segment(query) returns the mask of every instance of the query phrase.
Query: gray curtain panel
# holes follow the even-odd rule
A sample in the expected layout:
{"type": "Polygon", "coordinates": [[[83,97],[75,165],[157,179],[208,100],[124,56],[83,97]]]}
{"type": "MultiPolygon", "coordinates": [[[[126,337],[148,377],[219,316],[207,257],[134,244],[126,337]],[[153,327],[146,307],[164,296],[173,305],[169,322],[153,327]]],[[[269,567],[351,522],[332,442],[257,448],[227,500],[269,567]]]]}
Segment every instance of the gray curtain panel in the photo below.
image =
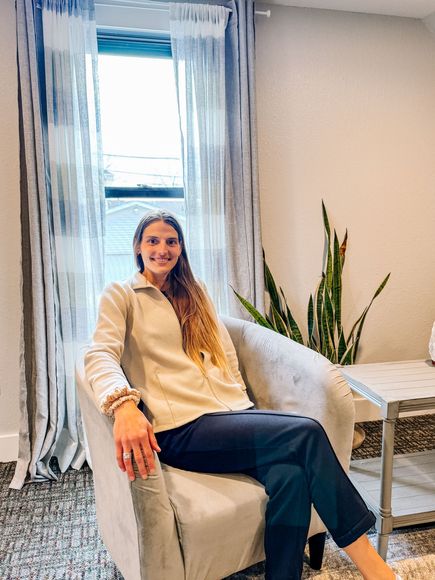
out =
{"type": "MultiPolygon", "coordinates": [[[[50,389],[50,377],[55,376],[55,327],[50,322],[54,316],[54,282],[46,263],[50,264],[49,217],[48,213],[42,129],[38,82],[33,3],[29,1],[17,0],[17,24],[20,110],[21,202],[23,310],[21,340],[20,428],[19,455],[14,477],[11,484],[12,488],[21,489],[32,462],[31,479],[38,479],[36,465],[41,455],[49,419],[47,395],[50,389]],[[43,423],[45,428],[39,429],[35,424],[35,409],[39,409],[39,424],[43,423]]],[[[39,479],[46,478],[48,470],[44,467],[39,479]]]]}
{"type": "Polygon", "coordinates": [[[80,468],[85,460],[85,444],[74,379],[74,365],[78,345],[88,339],[95,322],[98,295],[103,285],[103,215],[104,203],[96,78],[97,43],[92,0],[77,0],[71,3],[60,0],[17,0],[17,28],[20,107],[22,236],[22,294],[23,304],[21,364],[19,457],[11,487],[19,490],[25,482],[57,479],[49,463],[56,456],[62,473],[69,467],[80,468]]]}
{"type": "MultiPolygon", "coordinates": [[[[232,10],[227,26],[226,41],[226,86],[227,120],[226,193],[225,204],[226,226],[231,260],[229,260],[229,280],[234,289],[264,313],[264,273],[261,234],[256,118],[255,75],[255,4],[253,0],[232,0],[223,4],[232,10]]],[[[234,301],[233,313],[237,316],[247,317],[243,309],[234,301]]]]}
{"type": "MultiPolygon", "coordinates": [[[[203,247],[190,246],[189,250],[194,257],[205,249],[216,263],[225,263],[220,292],[226,292],[225,300],[217,299],[217,305],[224,305],[224,310],[234,316],[249,318],[247,312],[242,308],[232,292],[232,287],[264,313],[264,273],[261,236],[257,147],[255,81],[255,4],[253,0],[194,0],[190,2],[177,4],[182,9],[187,10],[186,6],[199,4],[222,6],[230,10],[225,32],[225,145],[223,201],[224,208],[223,219],[225,260],[216,260],[213,251],[223,252],[220,247],[211,251],[207,244],[209,236],[203,235],[203,247]]],[[[195,147],[199,153],[207,144],[199,129],[191,140],[191,157],[184,160],[184,165],[195,169],[189,173],[204,181],[203,193],[197,183],[196,187],[202,199],[200,209],[208,220],[213,213],[216,219],[218,211],[209,212],[210,204],[203,201],[210,189],[207,177],[215,174],[216,162],[210,165],[205,154],[200,157],[208,164],[196,172],[195,147]]],[[[215,300],[217,292],[215,287],[220,281],[213,273],[216,269],[213,265],[199,269],[215,300]]],[[[172,39],[173,48],[183,48],[182,59],[188,58],[195,51],[185,52],[186,40],[172,39]]],[[[203,92],[198,86],[193,97],[189,96],[188,85],[182,88],[199,109],[203,92]]],[[[188,59],[186,67],[181,63],[181,71],[192,70],[192,61],[188,59]]],[[[190,182],[185,170],[186,197],[190,195],[189,188],[190,182]]],[[[199,40],[195,37],[192,43],[194,50],[198,49],[199,40]]],[[[194,115],[196,111],[188,110],[186,117],[194,115]]],[[[193,242],[198,242],[199,237],[196,231],[193,242]]],[[[208,157],[219,154],[220,148],[215,153],[211,152],[208,157]]],[[[207,128],[202,128],[202,133],[207,136],[207,128]]],[[[217,66],[221,60],[214,56],[217,66]]],[[[201,117],[196,123],[205,122],[201,117]]],[[[190,26],[189,34],[194,35],[190,26]]],[[[212,43],[218,43],[215,37],[212,43]]],[[[178,89],[180,98],[180,85],[178,89]]]]}

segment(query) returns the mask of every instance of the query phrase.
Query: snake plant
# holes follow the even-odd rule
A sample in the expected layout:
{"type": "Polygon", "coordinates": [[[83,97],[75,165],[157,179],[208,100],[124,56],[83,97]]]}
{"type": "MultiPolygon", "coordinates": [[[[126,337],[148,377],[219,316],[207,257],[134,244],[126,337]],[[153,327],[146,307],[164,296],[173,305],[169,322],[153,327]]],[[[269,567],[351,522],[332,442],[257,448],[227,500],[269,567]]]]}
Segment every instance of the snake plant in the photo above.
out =
{"type": "Polygon", "coordinates": [[[276,283],[268,266],[263,252],[266,291],[269,295],[270,301],[269,313],[264,316],[251,304],[233,289],[238,299],[258,324],[264,326],[288,337],[299,343],[303,344],[322,354],[332,362],[344,365],[354,364],[357,356],[362,332],[367,315],[374,301],[379,295],[387,284],[390,274],[386,276],[375,292],[369,304],[364,309],[351,328],[350,332],[346,333],[342,324],[342,276],[345,260],[348,236],[347,230],[341,243],[338,238],[335,228],[332,235],[326,208],[322,200],[322,213],[325,236],[325,248],[321,279],[314,293],[310,295],[308,303],[307,318],[306,343],[300,329],[288,305],[286,297],[280,286],[278,291],[276,283]]]}

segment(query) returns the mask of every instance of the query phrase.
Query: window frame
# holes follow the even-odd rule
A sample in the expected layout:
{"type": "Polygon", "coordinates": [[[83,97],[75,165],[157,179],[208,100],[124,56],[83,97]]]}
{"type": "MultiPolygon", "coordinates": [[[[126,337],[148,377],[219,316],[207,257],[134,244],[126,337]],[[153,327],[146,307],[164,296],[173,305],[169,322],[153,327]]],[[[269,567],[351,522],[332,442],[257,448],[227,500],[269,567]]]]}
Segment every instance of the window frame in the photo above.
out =
{"type": "MultiPolygon", "coordinates": [[[[98,54],[108,54],[124,56],[138,56],[167,59],[172,59],[171,41],[168,34],[161,33],[134,31],[124,31],[100,28],[97,31],[98,54]]],[[[105,199],[124,199],[128,198],[139,199],[184,199],[184,187],[157,187],[149,186],[121,187],[105,186],[105,199]]]]}

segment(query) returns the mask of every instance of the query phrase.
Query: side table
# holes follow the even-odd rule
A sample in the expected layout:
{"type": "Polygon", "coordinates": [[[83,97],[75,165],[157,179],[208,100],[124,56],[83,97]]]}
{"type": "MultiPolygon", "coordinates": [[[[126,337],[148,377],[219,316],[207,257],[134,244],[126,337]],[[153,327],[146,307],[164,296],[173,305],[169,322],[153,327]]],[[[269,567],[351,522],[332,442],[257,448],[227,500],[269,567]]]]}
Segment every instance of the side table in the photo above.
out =
{"type": "Polygon", "coordinates": [[[430,361],[417,360],[385,363],[348,365],[340,369],[353,390],[380,407],[383,422],[382,443],[382,454],[380,458],[351,461],[350,478],[370,508],[376,514],[377,549],[382,558],[386,560],[389,535],[393,528],[435,521],[435,450],[394,456],[394,439],[396,418],[405,411],[428,410],[435,409],[435,368],[430,361]]]}

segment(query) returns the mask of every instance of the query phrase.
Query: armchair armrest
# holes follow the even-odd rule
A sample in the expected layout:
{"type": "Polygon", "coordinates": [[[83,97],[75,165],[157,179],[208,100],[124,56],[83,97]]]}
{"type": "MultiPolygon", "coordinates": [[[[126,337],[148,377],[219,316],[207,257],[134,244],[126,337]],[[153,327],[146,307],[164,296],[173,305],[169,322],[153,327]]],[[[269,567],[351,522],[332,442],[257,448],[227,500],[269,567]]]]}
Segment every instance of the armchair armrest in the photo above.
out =
{"type": "Polygon", "coordinates": [[[156,474],[143,481],[139,476],[134,482],[129,482],[127,475],[121,471],[117,465],[113,437],[113,422],[98,410],[91,388],[86,378],[83,361],[85,349],[82,349],[76,365],[76,377],[81,410],[88,447],[87,452],[91,459],[93,473],[98,521],[101,536],[112,557],[116,562],[125,580],[153,580],[157,578],[164,580],[184,580],[184,570],[173,510],[170,503],[160,463],[156,454],[156,474]]]}
{"type": "Polygon", "coordinates": [[[277,333],[253,323],[228,317],[221,317],[230,334],[237,351],[241,373],[246,381],[251,396],[258,408],[280,410],[314,418],[322,424],[343,467],[348,470],[351,451],[354,423],[354,405],[351,390],[338,368],[320,354],[277,333]]]}

